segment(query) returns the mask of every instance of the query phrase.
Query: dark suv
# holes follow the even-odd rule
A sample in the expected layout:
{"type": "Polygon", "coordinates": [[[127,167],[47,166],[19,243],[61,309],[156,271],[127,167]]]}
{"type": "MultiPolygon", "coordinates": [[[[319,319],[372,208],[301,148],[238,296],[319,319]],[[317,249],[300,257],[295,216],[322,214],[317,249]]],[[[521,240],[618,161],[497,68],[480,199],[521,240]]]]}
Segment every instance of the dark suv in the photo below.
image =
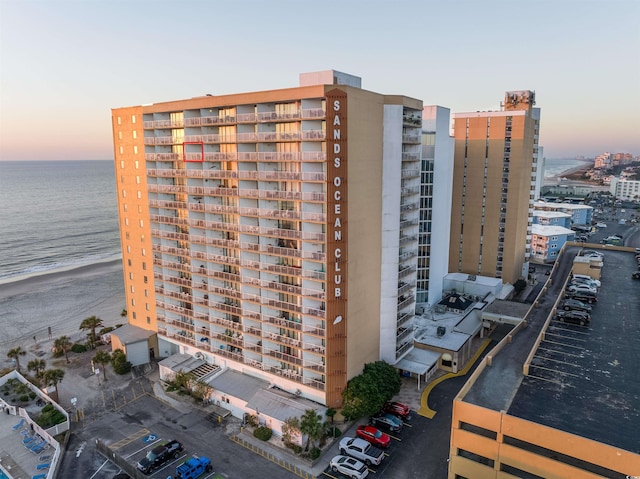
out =
{"type": "Polygon", "coordinates": [[[583,302],[576,299],[566,299],[561,303],[560,307],[566,311],[572,310],[583,311],[589,313],[592,311],[592,307],[588,305],[583,302]]]}
{"type": "Polygon", "coordinates": [[[183,451],[183,447],[182,444],[175,440],[173,440],[165,444],[155,447],[143,458],[137,463],[137,468],[145,474],[148,474],[162,466],[172,458],[177,459],[183,451]]]}
{"type": "Polygon", "coordinates": [[[559,310],[556,314],[556,319],[562,322],[568,322],[578,324],[582,326],[590,322],[590,316],[587,312],[573,310],[567,311],[559,310]]]}
{"type": "Polygon", "coordinates": [[[572,292],[568,290],[564,298],[569,299],[574,299],[582,302],[591,304],[598,301],[597,294],[587,291],[576,291],[572,292]]]}

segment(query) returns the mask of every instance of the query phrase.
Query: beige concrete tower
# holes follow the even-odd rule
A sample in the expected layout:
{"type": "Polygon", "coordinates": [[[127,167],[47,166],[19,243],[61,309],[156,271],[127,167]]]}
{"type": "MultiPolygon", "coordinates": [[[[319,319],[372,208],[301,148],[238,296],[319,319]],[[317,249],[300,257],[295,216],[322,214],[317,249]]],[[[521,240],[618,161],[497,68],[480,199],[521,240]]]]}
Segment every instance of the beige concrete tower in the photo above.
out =
{"type": "Polygon", "coordinates": [[[393,364],[412,348],[412,325],[415,301],[420,162],[421,101],[401,96],[387,96],[360,89],[360,78],[333,71],[301,75],[299,88],[197,98],[113,110],[113,129],[124,268],[130,323],[157,332],[157,356],[164,357],[178,352],[197,356],[210,363],[261,378],[283,389],[333,407],[340,406],[342,392],[348,379],[360,373],[365,363],[383,359],[393,364]]]}
{"type": "Polygon", "coordinates": [[[515,91],[506,93],[502,111],[495,111],[454,114],[454,128],[455,146],[449,265],[450,271],[502,278],[505,283],[513,283],[522,277],[526,277],[530,248],[533,202],[535,194],[540,110],[534,107],[534,93],[530,91],[515,91]]]}

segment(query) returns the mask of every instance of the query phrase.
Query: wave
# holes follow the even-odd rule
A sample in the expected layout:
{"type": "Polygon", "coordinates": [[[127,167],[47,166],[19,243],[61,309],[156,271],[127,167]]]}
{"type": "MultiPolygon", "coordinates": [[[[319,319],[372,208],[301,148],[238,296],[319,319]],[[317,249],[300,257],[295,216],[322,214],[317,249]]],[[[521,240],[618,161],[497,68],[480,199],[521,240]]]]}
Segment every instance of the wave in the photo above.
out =
{"type": "Polygon", "coordinates": [[[122,260],[122,255],[120,251],[116,253],[108,253],[89,256],[63,262],[56,262],[48,264],[42,264],[25,268],[19,271],[4,274],[0,274],[0,284],[6,284],[20,281],[34,277],[64,272],[93,265],[114,262],[118,262],[122,260]]]}

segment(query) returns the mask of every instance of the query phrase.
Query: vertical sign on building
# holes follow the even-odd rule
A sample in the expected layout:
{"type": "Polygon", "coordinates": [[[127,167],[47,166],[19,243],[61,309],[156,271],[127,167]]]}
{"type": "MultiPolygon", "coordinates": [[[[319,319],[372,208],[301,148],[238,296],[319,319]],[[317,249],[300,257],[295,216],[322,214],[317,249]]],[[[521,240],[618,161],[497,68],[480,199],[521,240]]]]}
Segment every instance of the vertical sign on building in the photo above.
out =
{"type": "Polygon", "coordinates": [[[340,407],[342,403],[342,391],[346,388],[347,376],[347,267],[347,233],[348,229],[347,214],[347,93],[337,88],[326,93],[327,109],[326,129],[327,133],[327,231],[326,328],[327,341],[326,354],[326,395],[327,405],[331,407],[340,407]]]}

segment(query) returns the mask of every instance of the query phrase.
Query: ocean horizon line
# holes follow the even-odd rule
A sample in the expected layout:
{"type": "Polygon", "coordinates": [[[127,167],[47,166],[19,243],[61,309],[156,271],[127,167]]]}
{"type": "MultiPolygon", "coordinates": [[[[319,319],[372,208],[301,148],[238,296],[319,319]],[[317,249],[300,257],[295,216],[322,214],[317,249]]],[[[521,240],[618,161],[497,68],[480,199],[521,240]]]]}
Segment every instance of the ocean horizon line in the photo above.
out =
{"type": "Polygon", "coordinates": [[[120,263],[122,260],[122,253],[118,252],[113,254],[105,255],[104,257],[84,258],[86,259],[65,263],[54,263],[47,265],[34,266],[23,270],[8,274],[4,276],[0,276],[0,285],[6,285],[20,282],[35,278],[62,273],[71,272],[77,269],[85,268],[97,265],[105,265],[109,263],[120,263]]]}

